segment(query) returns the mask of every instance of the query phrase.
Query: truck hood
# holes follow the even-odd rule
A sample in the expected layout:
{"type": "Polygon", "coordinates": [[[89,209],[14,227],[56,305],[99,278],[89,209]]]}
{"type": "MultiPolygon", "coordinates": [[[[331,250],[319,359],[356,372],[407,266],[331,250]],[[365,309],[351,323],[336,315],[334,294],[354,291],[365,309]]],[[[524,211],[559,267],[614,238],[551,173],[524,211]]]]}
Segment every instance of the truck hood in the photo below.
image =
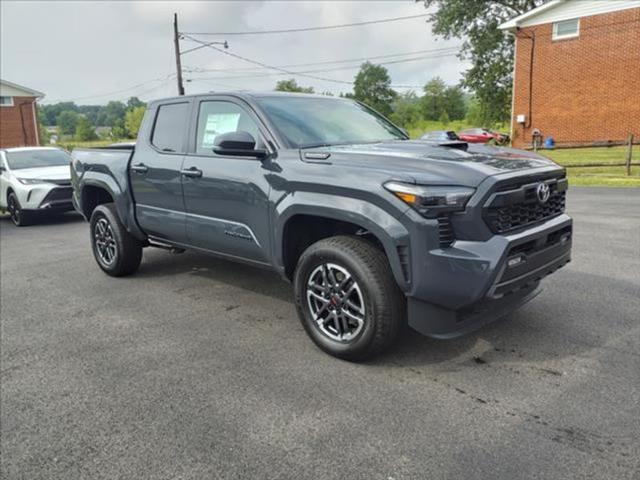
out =
{"type": "Polygon", "coordinates": [[[12,172],[17,178],[30,179],[57,180],[70,180],[70,166],[68,165],[44,167],[21,169],[13,170],[12,172]]]}
{"type": "Polygon", "coordinates": [[[317,155],[329,154],[328,161],[337,165],[345,165],[386,171],[400,177],[411,177],[416,183],[449,184],[476,186],[489,176],[512,171],[554,166],[559,167],[552,161],[532,152],[513,149],[502,149],[495,147],[488,149],[466,151],[444,147],[417,140],[393,141],[368,144],[332,146],[308,149],[303,151],[303,158],[309,158],[307,154],[312,154],[311,158],[318,158],[317,155]]]}

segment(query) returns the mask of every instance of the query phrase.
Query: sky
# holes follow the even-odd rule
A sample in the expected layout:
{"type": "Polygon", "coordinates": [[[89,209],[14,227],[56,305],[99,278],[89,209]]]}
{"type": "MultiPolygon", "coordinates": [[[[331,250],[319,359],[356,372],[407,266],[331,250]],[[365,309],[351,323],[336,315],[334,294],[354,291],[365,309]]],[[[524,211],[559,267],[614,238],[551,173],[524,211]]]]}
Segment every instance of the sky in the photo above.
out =
{"type": "MultiPolygon", "coordinates": [[[[177,94],[173,38],[173,12],[178,13],[180,32],[242,32],[326,26],[424,14],[428,13],[423,4],[415,1],[238,1],[176,2],[26,1],[4,0],[0,2],[0,78],[46,93],[42,103],[73,100],[78,104],[104,104],[111,100],[125,100],[134,95],[146,101],[177,94]]],[[[399,91],[422,85],[437,75],[450,84],[457,83],[467,66],[455,56],[460,39],[444,40],[433,35],[426,16],[399,21],[338,29],[267,35],[190,35],[199,41],[228,41],[228,52],[271,66],[293,65],[337,61],[342,63],[283,67],[287,72],[300,71],[323,79],[296,76],[276,70],[263,68],[207,47],[182,55],[186,93],[237,90],[272,90],[278,80],[295,78],[299,85],[315,87],[316,92],[351,92],[351,83],[363,58],[380,57],[372,62],[397,62],[385,65],[399,91]]],[[[179,42],[182,51],[201,45],[186,37],[179,42]]]]}

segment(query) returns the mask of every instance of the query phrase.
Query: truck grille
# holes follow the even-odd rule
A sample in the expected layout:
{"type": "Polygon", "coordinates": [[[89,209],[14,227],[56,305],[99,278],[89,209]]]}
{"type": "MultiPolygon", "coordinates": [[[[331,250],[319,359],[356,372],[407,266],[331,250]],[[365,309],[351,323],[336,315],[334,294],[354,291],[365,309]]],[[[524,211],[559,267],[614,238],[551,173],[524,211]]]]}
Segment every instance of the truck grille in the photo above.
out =
{"type": "Polygon", "coordinates": [[[484,217],[487,224],[494,233],[504,233],[520,229],[546,220],[561,214],[565,211],[565,203],[566,191],[568,184],[566,178],[547,178],[536,180],[528,180],[524,183],[504,186],[491,196],[487,205],[484,210],[484,217]],[[542,184],[546,184],[549,188],[549,197],[545,203],[538,198],[537,188],[542,184]]]}

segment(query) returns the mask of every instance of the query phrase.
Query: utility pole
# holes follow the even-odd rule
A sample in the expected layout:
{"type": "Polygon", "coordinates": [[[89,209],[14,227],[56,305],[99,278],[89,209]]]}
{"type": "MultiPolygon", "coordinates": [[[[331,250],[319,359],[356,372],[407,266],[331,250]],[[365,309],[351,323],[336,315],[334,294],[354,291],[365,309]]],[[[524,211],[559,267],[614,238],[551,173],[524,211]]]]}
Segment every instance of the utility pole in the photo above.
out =
{"type": "Polygon", "coordinates": [[[180,48],[179,43],[179,37],[178,24],[177,13],[174,13],[174,20],[173,24],[174,28],[174,38],[175,54],[176,62],[177,76],[178,94],[182,96],[185,93],[184,90],[182,75],[181,58],[180,48]]]}

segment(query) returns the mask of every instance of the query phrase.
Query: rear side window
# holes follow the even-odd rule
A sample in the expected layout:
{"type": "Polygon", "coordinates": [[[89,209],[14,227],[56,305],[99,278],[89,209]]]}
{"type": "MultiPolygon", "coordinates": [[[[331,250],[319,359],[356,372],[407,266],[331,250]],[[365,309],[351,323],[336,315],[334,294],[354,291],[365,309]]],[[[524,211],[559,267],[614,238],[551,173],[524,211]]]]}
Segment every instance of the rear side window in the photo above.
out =
{"type": "Polygon", "coordinates": [[[160,150],[166,152],[182,152],[184,149],[185,131],[188,121],[189,103],[177,103],[173,104],[162,105],[158,108],[151,140],[151,143],[160,150]]]}

